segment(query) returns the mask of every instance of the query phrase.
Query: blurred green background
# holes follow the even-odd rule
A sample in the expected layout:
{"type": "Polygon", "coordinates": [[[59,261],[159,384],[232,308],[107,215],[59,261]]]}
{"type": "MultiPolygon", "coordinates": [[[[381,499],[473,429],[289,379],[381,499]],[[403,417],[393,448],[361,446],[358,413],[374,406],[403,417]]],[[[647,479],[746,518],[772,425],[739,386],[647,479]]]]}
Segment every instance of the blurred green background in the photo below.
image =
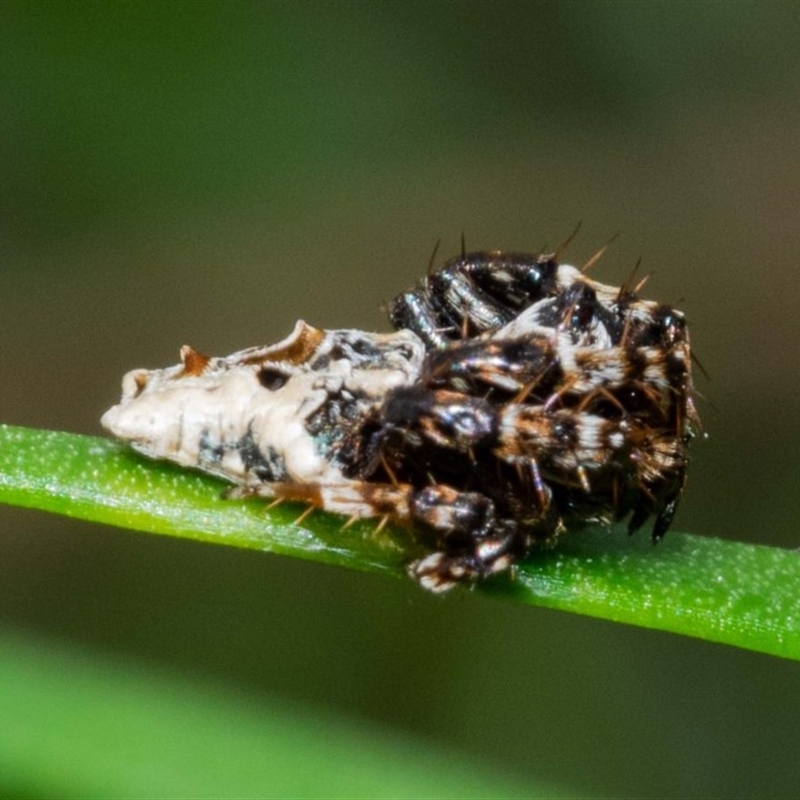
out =
{"type": "MultiPolygon", "coordinates": [[[[696,443],[690,482],[676,529],[786,547],[798,547],[800,346],[800,6],[792,3],[289,3],[211,2],[1,3],[0,21],[0,422],[98,434],[101,411],[116,401],[124,370],[173,364],[183,343],[217,355],[285,336],[299,317],[323,327],[387,328],[382,304],[421,275],[438,238],[442,258],[458,251],[462,231],[469,248],[535,250],[561,241],[583,220],[567,259],[580,263],[618,231],[622,234],[593,274],[611,284],[623,280],[641,254],[650,296],[679,305],[689,314],[695,350],[712,378],[697,377],[708,440],[696,443]]],[[[409,583],[106,528],[0,507],[0,625],[10,631],[165,670],[186,680],[211,678],[253,698],[275,697],[445,746],[487,769],[603,796],[782,797],[800,795],[800,668],[793,663],[682,638],[539,610],[507,606],[467,592],[435,599],[409,583]]]]}

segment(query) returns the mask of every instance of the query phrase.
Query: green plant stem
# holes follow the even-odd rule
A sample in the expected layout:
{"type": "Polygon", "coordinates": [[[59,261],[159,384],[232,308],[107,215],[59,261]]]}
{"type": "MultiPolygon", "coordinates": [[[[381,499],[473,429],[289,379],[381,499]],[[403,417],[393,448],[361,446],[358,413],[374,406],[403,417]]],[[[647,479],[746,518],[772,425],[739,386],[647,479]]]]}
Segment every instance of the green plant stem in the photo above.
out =
{"type": "MultiPolygon", "coordinates": [[[[557,548],[533,554],[519,569],[515,581],[502,576],[485,583],[479,590],[517,602],[538,605],[695,637],[800,660],[800,553],[673,532],[656,548],[643,536],[629,538],[615,531],[594,530],[562,536],[557,548]]],[[[374,524],[361,523],[343,531],[341,518],[317,512],[295,525],[302,508],[288,505],[268,510],[264,501],[226,501],[222,497],[223,484],[208,477],[138,457],[122,445],[104,439],[0,425],[0,501],[122,527],[266,551],[364,570],[403,575],[405,561],[420,550],[407,530],[374,535],[374,524]]]]}

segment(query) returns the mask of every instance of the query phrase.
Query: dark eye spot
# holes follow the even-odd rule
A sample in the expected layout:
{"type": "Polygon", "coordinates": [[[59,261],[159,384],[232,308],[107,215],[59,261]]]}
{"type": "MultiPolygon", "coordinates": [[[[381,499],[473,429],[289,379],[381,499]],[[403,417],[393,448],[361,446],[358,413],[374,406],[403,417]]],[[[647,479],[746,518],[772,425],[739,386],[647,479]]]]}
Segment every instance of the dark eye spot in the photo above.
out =
{"type": "Polygon", "coordinates": [[[274,367],[265,366],[259,371],[258,376],[259,381],[262,386],[270,391],[275,391],[283,387],[288,380],[288,376],[274,367]]]}

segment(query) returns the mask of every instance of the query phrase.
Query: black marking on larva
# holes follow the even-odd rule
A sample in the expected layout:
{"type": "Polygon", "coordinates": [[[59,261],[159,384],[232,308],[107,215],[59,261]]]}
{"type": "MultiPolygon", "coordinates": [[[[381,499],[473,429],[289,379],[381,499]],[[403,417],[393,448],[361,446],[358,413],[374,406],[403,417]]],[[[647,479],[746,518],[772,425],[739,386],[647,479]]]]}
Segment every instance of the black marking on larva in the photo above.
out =
{"type": "Polygon", "coordinates": [[[364,336],[353,335],[340,337],[329,352],[329,358],[334,361],[344,360],[352,364],[354,368],[360,368],[372,365],[382,365],[384,352],[377,344],[364,336]]]}
{"type": "Polygon", "coordinates": [[[290,376],[283,370],[271,364],[267,364],[258,371],[258,379],[260,384],[269,391],[277,391],[285,385],[290,376]]]}
{"type": "Polygon", "coordinates": [[[229,448],[239,453],[247,473],[266,483],[284,481],[287,475],[284,457],[272,447],[264,448],[260,447],[253,434],[252,428],[249,428],[246,434],[234,445],[229,448]]]}
{"type": "Polygon", "coordinates": [[[329,367],[332,359],[330,354],[326,352],[321,352],[314,355],[309,364],[310,370],[317,372],[325,372],[329,367]]]}
{"type": "Polygon", "coordinates": [[[216,440],[212,438],[208,430],[204,430],[201,435],[199,443],[199,461],[201,466],[211,469],[215,468],[221,461],[225,452],[225,447],[216,440]]]}
{"type": "Polygon", "coordinates": [[[358,391],[341,388],[335,391],[329,391],[324,401],[317,410],[308,416],[305,421],[305,427],[314,440],[317,451],[325,455],[340,445],[352,427],[362,420],[366,410],[377,402],[369,399],[365,393],[358,391]]]}

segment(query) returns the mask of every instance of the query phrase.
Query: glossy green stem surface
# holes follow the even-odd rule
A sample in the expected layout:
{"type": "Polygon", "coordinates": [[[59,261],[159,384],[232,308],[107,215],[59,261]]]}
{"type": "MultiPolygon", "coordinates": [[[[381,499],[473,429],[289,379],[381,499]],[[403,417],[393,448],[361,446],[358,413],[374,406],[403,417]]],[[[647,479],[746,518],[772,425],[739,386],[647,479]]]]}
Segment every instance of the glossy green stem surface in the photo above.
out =
{"type": "MultiPolygon", "coordinates": [[[[800,659],[800,556],[798,552],[671,532],[656,548],[644,534],[630,538],[617,531],[595,530],[563,536],[555,549],[534,553],[519,569],[515,580],[501,576],[479,587],[479,591],[521,603],[538,605],[700,638],[793,659],[800,659]]],[[[231,501],[223,499],[224,483],[171,465],[144,460],[119,443],[98,438],[0,425],[0,501],[122,527],[265,551],[365,570],[404,576],[404,562],[421,551],[409,531],[397,530],[375,534],[375,523],[361,523],[342,530],[342,518],[317,511],[295,524],[303,509],[291,503],[268,510],[265,501],[231,501]]]]}

